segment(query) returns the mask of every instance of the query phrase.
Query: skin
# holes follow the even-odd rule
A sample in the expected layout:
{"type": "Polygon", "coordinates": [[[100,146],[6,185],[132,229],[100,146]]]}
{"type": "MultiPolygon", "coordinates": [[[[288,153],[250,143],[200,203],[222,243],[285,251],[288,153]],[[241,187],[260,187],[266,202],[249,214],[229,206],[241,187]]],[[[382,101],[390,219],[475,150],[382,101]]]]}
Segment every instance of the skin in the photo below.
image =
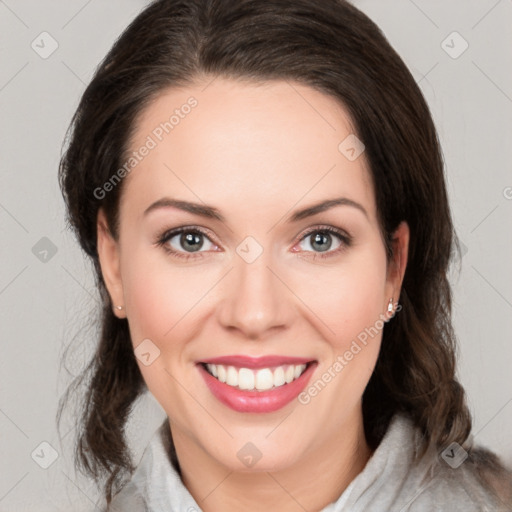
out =
{"type": "MultiPolygon", "coordinates": [[[[195,364],[199,360],[223,355],[242,354],[254,356],[274,354],[305,357],[319,361],[310,383],[315,382],[367,327],[373,326],[386,312],[390,298],[397,303],[407,262],[409,228],[404,221],[394,234],[395,258],[388,263],[377,221],[375,196],[364,154],[350,162],[337,147],[353,130],[347,111],[333,98],[303,85],[277,81],[260,84],[217,78],[206,88],[206,82],[162,93],[140,116],[130,147],[137,150],[156,127],[193,95],[199,104],[124,178],[118,241],[110,236],[102,210],[98,216],[98,248],[103,275],[113,304],[125,306],[114,314],[128,320],[134,348],[148,338],[161,352],[149,367],[137,360],[146,385],[168,415],[185,485],[204,511],[282,511],[319,510],[335,500],[364,467],[372,453],[364,436],[361,399],[378,357],[381,331],[305,406],[295,400],[277,412],[260,414],[235,412],[218,401],[207,388],[195,364]],[[199,252],[201,257],[188,261],[171,255],[155,242],[163,231],[182,226],[199,226],[211,234],[199,252]],[[152,203],[166,197],[215,206],[225,218],[225,223],[169,207],[143,213],[152,203]],[[312,244],[314,235],[302,239],[307,228],[332,226],[350,234],[354,241],[337,252],[345,244],[332,234],[329,258],[312,244]],[[344,196],[360,203],[368,214],[345,204],[296,222],[287,222],[294,211],[321,201],[344,196]],[[254,238],[264,251],[253,263],[247,263],[235,250],[248,235],[254,238]],[[249,469],[236,455],[247,442],[254,443],[263,457],[249,469]]],[[[167,245],[182,253],[195,255],[175,237],[167,245]]]]}

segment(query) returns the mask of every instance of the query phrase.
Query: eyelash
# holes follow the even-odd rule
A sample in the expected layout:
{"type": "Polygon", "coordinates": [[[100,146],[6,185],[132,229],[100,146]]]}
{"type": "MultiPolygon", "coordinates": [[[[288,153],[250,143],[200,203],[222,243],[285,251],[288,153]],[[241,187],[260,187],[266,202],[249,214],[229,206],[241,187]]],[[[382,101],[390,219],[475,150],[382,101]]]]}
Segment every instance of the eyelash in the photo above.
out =
{"type": "MultiPolygon", "coordinates": [[[[196,254],[183,252],[172,249],[166,243],[177,235],[184,233],[198,233],[209,239],[212,243],[216,245],[208,235],[208,233],[198,226],[186,226],[166,231],[157,237],[156,245],[163,248],[165,251],[174,257],[186,260],[196,259],[204,257],[200,251],[196,254]]],[[[318,252],[313,252],[313,255],[308,257],[314,260],[317,258],[325,259],[337,255],[352,245],[352,236],[345,232],[337,228],[330,226],[316,226],[307,230],[295,244],[300,243],[313,233],[327,233],[337,236],[341,243],[340,247],[332,251],[326,251],[325,254],[318,252]]]]}

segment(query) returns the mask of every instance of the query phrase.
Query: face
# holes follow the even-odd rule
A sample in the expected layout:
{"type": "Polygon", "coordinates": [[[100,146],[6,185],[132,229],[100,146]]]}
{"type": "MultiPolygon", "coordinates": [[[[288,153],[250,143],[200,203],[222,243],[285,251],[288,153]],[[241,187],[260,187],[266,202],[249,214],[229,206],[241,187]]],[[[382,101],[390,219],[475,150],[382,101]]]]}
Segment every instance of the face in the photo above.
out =
{"type": "Polygon", "coordinates": [[[347,112],[332,98],[306,86],[278,82],[256,85],[217,78],[206,89],[204,84],[165,91],[141,114],[130,148],[138,153],[137,165],[124,177],[118,241],[112,240],[102,228],[106,220],[100,211],[98,239],[103,274],[114,305],[125,305],[119,316],[127,317],[138,364],[148,388],[168,414],[174,438],[186,441],[194,450],[232,469],[250,471],[243,450],[262,454],[257,470],[274,470],[291,466],[312,453],[323,451],[347,429],[360,424],[362,395],[378,357],[385,316],[390,298],[397,303],[407,256],[408,230],[404,222],[395,234],[399,264],[388,263],[377,219],[375,196],[364,153],[359,156],[339,144],[354,132],[347,112]]]}

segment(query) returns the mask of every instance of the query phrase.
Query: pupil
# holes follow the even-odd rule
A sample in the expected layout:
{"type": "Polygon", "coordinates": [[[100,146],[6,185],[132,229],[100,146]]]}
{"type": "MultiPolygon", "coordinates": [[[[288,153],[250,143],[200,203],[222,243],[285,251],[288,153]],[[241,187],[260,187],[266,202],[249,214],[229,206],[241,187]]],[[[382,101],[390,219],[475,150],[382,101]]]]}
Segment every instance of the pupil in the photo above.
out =
{"type": "Polygon", "coordinates": [[[197,251],[202,247],[203,243],[200,234],[196,233],[191,233],[181,234],[181,238],[180,242],[185,249],[189,249],[192,251],[197,251]]]}
{"type": "Polygon", "coordinates": [[[316,249],[320,250],[322,252],[327,250],[331,247],[331,243],[330,236],[326,234],[322,233],[317,233],[314,237],[312,244],[312,246],[316,249]],[[327,246],[322,246],[322,244],[327,244],[327,246]],[[319,247],[317,246],[320,245],[319,247]]]}

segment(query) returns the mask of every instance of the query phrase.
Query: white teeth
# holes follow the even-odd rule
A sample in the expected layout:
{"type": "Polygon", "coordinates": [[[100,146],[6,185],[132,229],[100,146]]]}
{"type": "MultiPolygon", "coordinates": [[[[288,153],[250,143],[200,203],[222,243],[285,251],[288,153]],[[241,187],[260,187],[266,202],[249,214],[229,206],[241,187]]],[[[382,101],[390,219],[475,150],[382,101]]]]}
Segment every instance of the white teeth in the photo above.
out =
{"type": "Polygon", "coordinates": [[[217,370],[217,377],[220,382],[225,383],[227,375],[226,374],[226,370],[224,366],[220,365],[213,365],[211,366],[216,366],[217,370]]]}
{"type": "Polygon", "coordinates": [[[247,390],[253,390],[255,386],[255,380],[254,373],[250,370],[246,368],[240,368],[238,375],[238,385],[240,389],[247,390]]]}
{"type": "Polygon", "coordinates": [[[295,366],[294,373],[294,377],[295,379],[299,377],[301,377],[300,376],[304,370],[306,366],[307,365],[297,365],[299,366],[295,366]]]}
{"type": "Polygon", "coordinates": [[[275,369],[274,374],[274,384],[276,387],[281,386],[285,383],[285,373],[283,367],[279,367],[275,369]]]}
{"type": "Polygon", "coordinates": [[[208,364],[206,365],[208,369],[213,376],[217,377],[218,375],[217,371],[217,367],[216,365],[208,364]]]}
{"type": "Polygon", "coordinates": [[[285,381],[287,384],[293,381],[294,379],[294,375],[295,371],[294,370],[294,366],[288,366],[284,373],[285,373],[285,381]]]}
{"type": "Polygon", "coordinates": [[[227,367],[227,372],[226,383],[229,385],[234,387],[238,386],[238,371],[232,366],[227,367]]]}
{"type": "Polygon", "coordinates": [[[271,370],[267,368],[263,369],[257,370],[256,377],[256,390],[267,390],[272,388],[274,384],[273,380],[273,374],[271,370]]]}
{"type": "Polygon", "coordinates": [[[210,364],[206,364],[207,371],[220,381],[233,387],[237,387],[242,390],[252,390],[263,391],[288,384],[302,375],[306,368],[307,364],[295,365],[285,365],[274,368],[264,368],[256,370],[245,368],[237,368],[233,366],[229,366],[210,364]]]}

